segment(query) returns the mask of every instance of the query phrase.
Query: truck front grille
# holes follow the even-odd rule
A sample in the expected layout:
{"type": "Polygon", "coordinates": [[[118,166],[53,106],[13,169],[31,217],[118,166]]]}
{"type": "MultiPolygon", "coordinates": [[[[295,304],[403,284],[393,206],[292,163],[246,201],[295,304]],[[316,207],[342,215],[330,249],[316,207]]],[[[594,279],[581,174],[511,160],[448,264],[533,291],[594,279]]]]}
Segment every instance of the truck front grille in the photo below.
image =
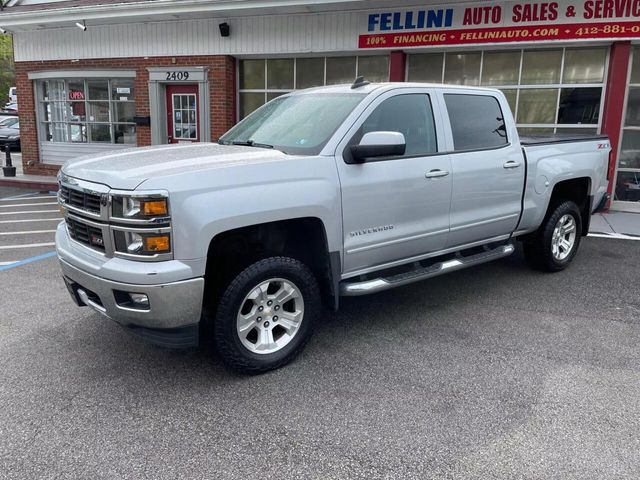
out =
{"type": "Polygon", "coordinates": [[[76,241],[89,247],[103,252],[105,251],[105,247],[102,229],[87,224],[72,218],[68,217],[65,219],[70,237],[76,241]]]}
{"type": "Polygon", "coordinates": [[[100,206],[101,198],[99,194],[87,193],[81,190],[72,189],[66,186],[62,185],[60,187],[60,193],[62,198],[65,203],[73,207],[79,208],[95,214],[100,214],[100,206]]]}

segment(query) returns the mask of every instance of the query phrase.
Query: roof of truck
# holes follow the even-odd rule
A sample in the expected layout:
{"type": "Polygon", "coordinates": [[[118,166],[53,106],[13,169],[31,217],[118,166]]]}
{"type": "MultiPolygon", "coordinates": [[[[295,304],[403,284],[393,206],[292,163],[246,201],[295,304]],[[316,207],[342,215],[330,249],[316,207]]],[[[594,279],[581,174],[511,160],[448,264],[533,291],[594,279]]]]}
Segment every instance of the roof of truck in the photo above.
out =
{"type": "Polygon", "coordinates": [[[500,90],[492,88],[462,85],[455,85],[428,83],[408,82],[382,82],[380,83],[370,83],[352,88],[353,84],[342,84],[329,86],[315,87],[302,90],[296,90],[290,94],[327,93],[370,93],[374,91],[384,91],[402,88],[423,88],[463,90],[481,91],[494,93],[500,90]]]}

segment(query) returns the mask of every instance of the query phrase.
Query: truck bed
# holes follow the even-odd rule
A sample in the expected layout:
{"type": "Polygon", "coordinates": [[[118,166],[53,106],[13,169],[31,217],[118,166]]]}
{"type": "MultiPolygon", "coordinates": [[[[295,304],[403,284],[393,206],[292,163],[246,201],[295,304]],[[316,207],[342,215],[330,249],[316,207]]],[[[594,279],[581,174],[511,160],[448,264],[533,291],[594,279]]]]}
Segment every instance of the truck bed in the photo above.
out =
{"type": "Polygon", "coordinates": [[[551,134],[547,135],[530,135],[520,136],[520,143],[524,146],[530,146],[552,144],[557,143],[578,142],[585,141],[608,140],[608,136],[604,135],[580,134],[551,134]]]}

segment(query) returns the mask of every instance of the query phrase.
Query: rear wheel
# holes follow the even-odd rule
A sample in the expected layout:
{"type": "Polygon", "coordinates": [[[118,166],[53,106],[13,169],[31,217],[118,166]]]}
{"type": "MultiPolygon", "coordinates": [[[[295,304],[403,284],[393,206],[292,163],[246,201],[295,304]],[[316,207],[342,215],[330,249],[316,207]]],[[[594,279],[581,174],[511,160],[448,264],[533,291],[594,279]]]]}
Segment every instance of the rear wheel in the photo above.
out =
{"type": "Polygon", "coordinates": [[[224,363],[236,371],[253,374],[264,372],[285,365],[298,355],[311,336],[314,322],[319,312],[320,296],[316,279],[309,269],[299,261],[284,257],[272,257],[254,263],[238,275],[227,288],[220,300],[213,328],[215,345],[224,363]]]}
{"type": "Polygon", "coordinates": [[[556,206],[550,214],[546,216],[544,221],[532,239],[526,241],[523,245],[525,256],[530,264],[535,268],[546,271],[555,272],[562,270],[568,266],[576,255],[581,240],[582,222],[580,211],[577,205],[572,201],[564,201],[556,206]]]}

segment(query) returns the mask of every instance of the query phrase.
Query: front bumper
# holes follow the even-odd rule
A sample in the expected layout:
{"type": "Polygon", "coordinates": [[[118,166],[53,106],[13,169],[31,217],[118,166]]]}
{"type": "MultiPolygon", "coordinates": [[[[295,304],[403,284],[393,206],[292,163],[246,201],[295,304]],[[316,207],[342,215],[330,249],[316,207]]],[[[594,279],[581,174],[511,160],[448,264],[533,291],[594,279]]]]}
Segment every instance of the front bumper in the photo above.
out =
{"type": "Polygon", "coordinates": [[[184,273],[185,265],[177,261],[160,262],[156,264],[118,259],[106,259],[70,239],[62,223],[56,234],[56,246],[64,279],[74,302],[80,306],[86,306],[126,327],[134,333],[155,343],[170,346],[188,346],[197,344],[198,338],[197,334],[202,310],[204,277],[179,279],[184,273]],[[128,293],[144,294],[148,299],[148,305],[134,305],[129,300],[128,293]],[[150,279],[154,279],[159,283],[149,283],[150,279]]]}

